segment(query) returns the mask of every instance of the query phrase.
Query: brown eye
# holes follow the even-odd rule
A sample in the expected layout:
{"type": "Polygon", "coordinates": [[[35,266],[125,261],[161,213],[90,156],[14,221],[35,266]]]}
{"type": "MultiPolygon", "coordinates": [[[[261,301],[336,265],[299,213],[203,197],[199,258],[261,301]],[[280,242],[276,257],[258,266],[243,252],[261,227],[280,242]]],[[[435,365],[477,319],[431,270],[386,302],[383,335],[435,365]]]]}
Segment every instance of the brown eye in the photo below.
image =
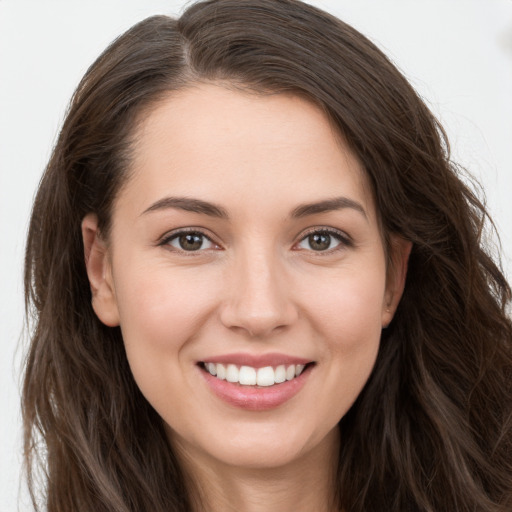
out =
{"type": "Polygon", "coordinates": [[[319,251],[323,251],[329,249],[331,244],[331,236],[326,233],[315,233],[308,236],[308,243],[312,250],[319,251]]]}
{"type": "Polygon", "coordinates": [[[201,233],[197,232],[189,232],[185,233],[180,233],[172,237],[167,243],[171,246],[182,251],[190,252],[195,251],[203,250],[212,248],[214,245],[211,240],[201,233]]]}
{"type": "Polygon", "coordinates": [[[195,234],[186,234],[188,235],[183,235],[179,237],[179,244],[182,249],[191,251],[195,251],[200,249],[203,243],[203,237],[199,235],[195,234]]]}
{"type": "Polygon", "coordinates": [[[323,252],[335,249],[339,246],[343,245],[348,246],[350,242],[340,234],[330,231],[320,230],[311,233],[304,237],[298,244],[298,248],[318,252],[323,252]]]}

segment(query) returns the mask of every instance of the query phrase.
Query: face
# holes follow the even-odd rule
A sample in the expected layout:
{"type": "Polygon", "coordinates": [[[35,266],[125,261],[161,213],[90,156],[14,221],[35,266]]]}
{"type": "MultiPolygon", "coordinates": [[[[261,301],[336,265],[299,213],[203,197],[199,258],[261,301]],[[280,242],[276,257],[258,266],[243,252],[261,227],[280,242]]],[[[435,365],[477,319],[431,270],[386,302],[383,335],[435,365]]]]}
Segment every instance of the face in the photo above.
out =
{"type": "Polygon", "coordinates": [[[283,95],[254,95],[211,84],[196,86],[174,94],[157,106],[138,129],[132,176],[122,189],[114,207],[112,230],[108,244],[99,236],[94,215],[87,216],[82,224],[95,311],[106,325],[120,325],[131,370],[139,388],[164,421],[172,444],[199,460],[245,467],[274,467],[290,463],[336,441],[337,424],[359,395],[375,363],[382,328],[389,323],[403,287],[406,247],[399,251],[397,273],[389,271],[370,188],[360,165],[319,108],[298,97],[283,95]]]}

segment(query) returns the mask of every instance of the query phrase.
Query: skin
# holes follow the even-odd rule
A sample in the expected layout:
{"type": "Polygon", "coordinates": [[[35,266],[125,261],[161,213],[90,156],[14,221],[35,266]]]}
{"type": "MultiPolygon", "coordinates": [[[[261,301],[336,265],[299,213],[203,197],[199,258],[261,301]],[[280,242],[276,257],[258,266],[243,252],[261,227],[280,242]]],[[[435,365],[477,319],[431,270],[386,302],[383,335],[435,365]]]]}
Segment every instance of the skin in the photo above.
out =
{"type": "Polygon", "coordinates": [[[334,510],[332,491],[339,443],[337,424],[351,406],[370,375],[378,351],[381,329],[389,324],[402,293],[410,244],[393,238],[393,253],[386,256],[369,184],[358,161],[338,135],[323,112],[308,101],[291,95],[257,95],[231,89],[224,84],[199,84],[163,99],[137,128],[133,172],[115,202],[110,240],[102,240],[94,213],[86,216],[82,224],[87,266],[96,314],[108,326],[120,325],[131,370],[140,389],[165,422],[169,439],[208,510],[267,511],[334,510]],[[197,362],[232,352],[255,354],[277,352],[314,361],[302,390],[281,406],[264,411],[250,411],[228,404],[212,393],[197,362]],[[225,219],[200,211],[189,211],[160,202],[169,197],[195,198],[222,207],[225,219]],[[173,235],[185,227],[204,234],[200,250],[186,252],[173,235]],[[300,206],[341,197],[346,198],[343,207],[294,216],[300,206]],[[313,250],[309,234],[327,229],[336,232],[326,250],[313,250]]]}

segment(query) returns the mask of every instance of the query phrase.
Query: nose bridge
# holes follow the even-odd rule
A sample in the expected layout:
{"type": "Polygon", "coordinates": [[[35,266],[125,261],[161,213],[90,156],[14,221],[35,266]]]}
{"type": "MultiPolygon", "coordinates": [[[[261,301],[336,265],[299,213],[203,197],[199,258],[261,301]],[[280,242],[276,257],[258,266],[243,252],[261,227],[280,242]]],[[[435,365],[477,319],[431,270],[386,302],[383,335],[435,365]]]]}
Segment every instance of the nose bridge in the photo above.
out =
{"type": "Polygon", "coordinates": [[[293,303],[289,294],[289,284],[282,260],[275,248],[267,241],[263,241],[244,244],[235,254],[230,271],[228,294],[222,313],[222,321],[228,328],[236,328],[245,330],[252,336],[265,336],[277,329],[291,324],[297,316],[293,303]]]}

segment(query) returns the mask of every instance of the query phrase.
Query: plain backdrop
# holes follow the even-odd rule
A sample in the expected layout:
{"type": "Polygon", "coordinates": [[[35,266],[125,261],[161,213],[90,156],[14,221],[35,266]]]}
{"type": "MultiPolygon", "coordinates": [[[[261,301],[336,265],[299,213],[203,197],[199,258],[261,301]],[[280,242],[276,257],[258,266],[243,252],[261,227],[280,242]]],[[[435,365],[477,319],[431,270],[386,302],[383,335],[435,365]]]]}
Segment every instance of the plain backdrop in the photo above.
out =
{"type": "MultiPolygon", "coordinates": [[[[152,14],[179,14],[185,5],[183,1],[164,0],[60,0],[0,0],[0,344],[0,512],[30,511],[25,489],[20,483],[21,459],[21,425],[19,407],[20,372],[26,341],[22,335],[23,321],[22,266],[25,234],[34,193],[62,121],[69,98],[83,73],[110,41],[133,24],[152,14]]],[[[331,12],[353,25],[379,45],[405,74],[446,128],[452,145],[454,159],[469,169],[485,187],[488,205],[501,235],[503,264],[510,278],[512,270],[512,0],[316,0],[310,2],[331,12]]]]}

